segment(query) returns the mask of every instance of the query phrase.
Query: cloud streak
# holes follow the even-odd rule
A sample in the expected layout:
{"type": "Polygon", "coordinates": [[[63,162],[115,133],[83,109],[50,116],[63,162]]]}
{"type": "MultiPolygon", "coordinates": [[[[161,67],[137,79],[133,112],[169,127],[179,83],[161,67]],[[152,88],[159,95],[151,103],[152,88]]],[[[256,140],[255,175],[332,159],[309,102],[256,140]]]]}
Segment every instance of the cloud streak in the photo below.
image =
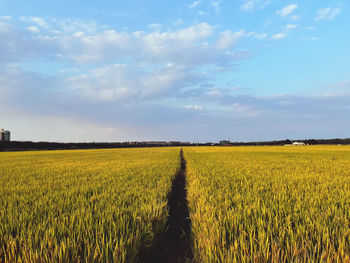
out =
{"type": "Polygon", "coordinates": [[[287,37],[287,35],[283,33],[278,33],[273,35],[272,34],[271,39],[275,40],[279,40],[287,37]]]}
{"type": "Polygon", "coordinates": [[[223,32],[220,35],[220,37],[216,43],[216,47],[221,50],[225,50],[229,49],[238,42],[238,40],[248,35],[245,32],[245,30],[241,30],[236,32],[232,32],[228,30],[223,32]]]}
{"type": "Polygon", "coordinates": [[[198,0],[194,1],[191,5],[190,3],[189,8],[194,8],[198,6],[201,2],[201,0],[198,0]]]}
{"type": "Polygon", "coordinates": [[[287,30],[294,29],[298,28],[299,26],[295,24],[287,24],[286,27],[287,30]]]}
{"type": "Polygon", "coordinates": [[[284,7],[279,10],[276,11],[277,14],[284,18],[288,16],[294,12],[298,7],[298,5],[296,4],[292,4],[288,5],[284,7]]]}
{"type": "Polygon", "coordinates": [[[215,13],[218,14],[220,12],[221,8],[220,3],[222,2],[218,1],[212,1],[211,4],[214,9],[215,13]]]}
{"type": "Polygon", "coordinates": [[[250,11],[257,8],[263,9],[264,8],[268,5],[269,5],[271,1],[269,0],[244,0],[244,2],[241,6],[241,10],[246,11],[250,11]]]}
{"type": "Polygon", "coordinates": [[[315,18],[316,21],[325,20],[331,20],[335,18],[335,17],[341,13],[341,8],[337,8],[327,7],[325,8],[319,9],[315,18]]]}

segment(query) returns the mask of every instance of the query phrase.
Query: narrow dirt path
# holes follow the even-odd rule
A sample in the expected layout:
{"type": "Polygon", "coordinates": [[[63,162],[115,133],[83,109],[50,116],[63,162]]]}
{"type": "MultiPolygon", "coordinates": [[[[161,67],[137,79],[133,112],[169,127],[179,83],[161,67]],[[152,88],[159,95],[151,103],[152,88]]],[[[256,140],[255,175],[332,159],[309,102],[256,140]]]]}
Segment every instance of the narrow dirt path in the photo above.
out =
{"type": "Polygon", "coordinates": [[[181,168],[177,174],[173,182],[171,191],[168,196],[169,216],[167,223],[167,231],[156,241],[154,245],[142,259],[141,257],[141,261],[146,263],[151,262],[155,263],[159,262],[166,263],[192,262],[193,256],[191,245],[191,223],[189,217],[189,212],[187,200],[186,179],[186,162],[183,156],[183,151],[182,148],[180,153],[181,163],[181,168]]]}

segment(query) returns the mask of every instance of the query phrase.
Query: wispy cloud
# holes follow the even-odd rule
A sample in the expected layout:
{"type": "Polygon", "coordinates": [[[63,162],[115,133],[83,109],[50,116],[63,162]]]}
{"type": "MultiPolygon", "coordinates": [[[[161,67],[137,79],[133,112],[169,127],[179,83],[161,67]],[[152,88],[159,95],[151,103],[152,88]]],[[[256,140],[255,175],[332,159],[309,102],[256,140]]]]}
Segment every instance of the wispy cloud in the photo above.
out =
{"type": "Polygon", "coordinates": [[[0,19],[5,20],[10,20],[13,18],[10,16],[1,16],[0,19]]]}
{"type": "Polygon", "coordinates": [[[204,11],[201,10],[201,11],[196,12],[199,14],[197,15],[205,16],[203,15],[208,15],[208,13],[204,11]]]}
{"type": "Polygon", "coordinates": [[[202,111],[200,110],[203,110],[203,107],[199,105],[189,105],[184,107],[187,109],[196,110],[202,111]]]}
{"type": "Polygon", "coordinates": [[[278,33],[271,36],[271,38],[275,40],[283,39],[283,38],[287,37],[287,35],[283,33],[278,33]]]}
{"type": "Polygon", "coordinates": [[[241,9],[246,11],[248,10],[252,10],[255,6],[255,1],[251,0],[250,1],[246,1],[241,5],[241,9]]]}
{"type": "Polygon", "coordinates": [[[287,24],[286,27],[286,29],[290,30],[291,29],[295,29],[299,27],[299,25],[295,24],[287,24]]]}
{"type": "Polygon", "coordinates": [[[27,27],[27,30],[31,32],[36,33],[40,32],[39,28],[35,26],[31,26],[27,27]]]}
{"type": "Polygon", "coordinates": [[[220,34],[220,37],[216,43],[216,47],[221,50],[226,50],[230,48],[235,44],[236,44],[239,39],[247,35],[245,32],[245,30],[241,30],[236,32],[232,32],[228,30],[229,31],[225,31],[220,34]]]}
{"type": "Polygon", "coordinates": [[[246,11],[250,11],[257,8],[263,9],[264,8],[268,5],[269,5],[271,1],[269,0],[244,0],[244,2],[241,6],[241,10],[246,11]]]}
{"type": "Polygon", "coordinates": [[[37,25],[38,26],[42,28],[46,28],[45,29],[49,28],[49,26],[45,19],[41,17],[33,17],[35,16],[27,17],[23,16],[19,18],[21,19],[19,20],[26,22],[32,23],[37,25]]]}
{"type": "Polygon", "coordinates": [[[221,9],[220,4],[222,2],[218,1],[212,1],[211,4],[213,6],[215,13],[219,13],[221,9]]]}
{"type": "Polygon", "coordinates": [[[267,38],[269,36],[265,33],[260,33],[262,34],[257,33],[253,33],[253,36],[257,39],[261,39],[259,40],[267,38]]]}
{"type": "Polygon", "coordinates": [[[288,5],[284,7],[279,10],[276,11],[276,13],[282,17],[286,17],[294,12],[298,7],[298,5],[296,4],[292,4],[288,5]]]}
{"type": "Polygon", "coordinates": [[[150,28],[154,30],[160,30],[162,28],[162,24],[156,23],[152,23],[154,24],[150,24],[149,27],[150,28]]]}
{"type": "Polygon", "coordinates": [[[194,8],[198,6],[201,2],[201,0],[196,0],[188,6],[190,7],[188,8],[194,8]]]}
{"type": "Polygon", "coordinates": [[[319,9],[315,18],[316,21],[323,20],[331,20],[341,13],[342,9],[338,7],[338,8],[327,7],[325,8],[319,9]]]}

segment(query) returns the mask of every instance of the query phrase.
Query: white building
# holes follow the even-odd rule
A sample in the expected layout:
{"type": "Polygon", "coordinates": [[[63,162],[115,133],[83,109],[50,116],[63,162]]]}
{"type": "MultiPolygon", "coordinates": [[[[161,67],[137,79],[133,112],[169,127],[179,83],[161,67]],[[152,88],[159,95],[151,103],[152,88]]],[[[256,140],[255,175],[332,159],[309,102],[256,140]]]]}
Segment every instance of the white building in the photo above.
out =
{"type": "Polygon", "coordinates": [[[305,143],[301,142],[293,142],[292,145],[298,145],[296,146],[305,145],[305,143]]]}
{"type": "Polygon", "coordinates": [[[10,141],[10,131],[2,129],[0,129],[0,141],[10,141]]]}

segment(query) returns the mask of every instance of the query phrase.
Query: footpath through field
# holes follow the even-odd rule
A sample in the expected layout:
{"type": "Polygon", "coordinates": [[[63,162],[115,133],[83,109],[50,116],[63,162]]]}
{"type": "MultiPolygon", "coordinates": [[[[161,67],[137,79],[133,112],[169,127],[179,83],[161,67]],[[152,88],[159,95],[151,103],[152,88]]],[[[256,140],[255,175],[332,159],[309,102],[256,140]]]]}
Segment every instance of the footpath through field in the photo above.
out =
{"type": "Polygon", "coordinates": [[[145,256],[140,260],[143,262],[169,262],[167,263],[191,262],[193,258],[193,255],[191,243],[191,223],[190,219],[187,199],[186,180],[186,161],[183,156],[183,150],[181,149],[180,153],[181,165],[180,169],[174,179],[171,191],[168,196],[169,215],[167,223],[167,230],[154,244],[145,256]]]}

